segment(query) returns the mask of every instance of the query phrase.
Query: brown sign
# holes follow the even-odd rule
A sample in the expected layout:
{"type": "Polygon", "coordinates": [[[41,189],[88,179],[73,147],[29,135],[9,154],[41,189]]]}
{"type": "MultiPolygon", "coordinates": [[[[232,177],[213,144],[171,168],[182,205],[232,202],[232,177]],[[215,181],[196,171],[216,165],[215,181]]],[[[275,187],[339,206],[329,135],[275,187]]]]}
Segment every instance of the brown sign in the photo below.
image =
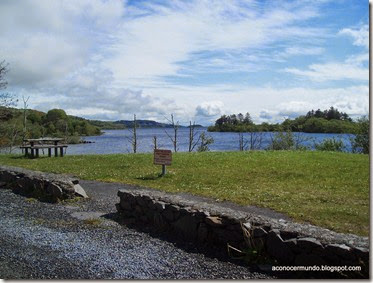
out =
{"type": "Polygon", "coordinates": [[[171,165],[172,158],[172,154],[171,150],[154,149],[154,164],[157,165],[171,165]]]}

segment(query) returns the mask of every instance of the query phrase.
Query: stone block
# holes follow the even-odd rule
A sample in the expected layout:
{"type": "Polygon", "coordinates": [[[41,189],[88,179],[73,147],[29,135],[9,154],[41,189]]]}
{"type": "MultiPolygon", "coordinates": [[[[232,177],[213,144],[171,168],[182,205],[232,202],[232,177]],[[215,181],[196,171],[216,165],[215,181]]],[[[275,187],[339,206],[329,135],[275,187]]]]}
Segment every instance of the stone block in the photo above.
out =
{"type": "Polygon", "coordinates": [[[62,188],[59,186],[53,183],[49,183],[49,184],[46,189],[47,193],[53,196],[53,197],[57,199],[61,199],[62,197],[62,188]]]}
{"type": "Polygon", "coordinates": [[[308,254],[302,253],[295,257],[294,264],[294,265],[303,266],[309,266],[318,265],[318,266],[327,264],[327,262],[320,257],[316,255],[312,254],[308,254]]]}
{"type": "Polygon", "coordinates": [[[266,247],[268,254],[272,256],[279,261],[280,264],[289,264],[293,261],[294,257],[294,255],[288,245],[284,243],[281,237],[273,230],[268,233],[268,235],[266,239],[266,247]]]}
{"type": "Polygon", "coordinates": [[[213,227],[223,227],[224,225],[221,217],[215,216],[210,216],[205,218],[205,222],[209,225],[213,227]]]}
{"type": "Polygon", "coordinates": [[[133,208],[133,207],[130,202],[129,202],[125,199],[122,198],[120,201],[120,205],[123,210],[132,210],[133,208]]]}
{"type": "Polygon", "coordinates": [[[328,255],[333,254],[344,259],[353,260],[355,259],[355,254],[353,253],[351,248],[343,244],[330,244],[325,247],[325,250],[328,255]]]}
{"type": "Polygon", "coordinates": [[[163,212],[161,211],[165,210],[166,204],[165,202],[159,201],[154,204],[156,209],[158,212],[163,212]]]}
{"type": "Polygon", "coordinates": [[[180,234],[180,236],[190,241],[195,241],[197,238],[197,230],[199,222],[198,222],[196,218],[189,215],[185,215],[180,217],[177,221],[175,221],[172,225],[176,231],[180,234]]]}
{"type": "Polygon", "coordinates": [[[174,213],[174,212],[169,209],[165,209],[162,213],[162,216],[168,221],[173,222],[175,220],[174,213]]]}
{"type": "Polygon", "coordinates": [[[291,231],[280,230],[280,235],[283,240],[288,240],[290,239],[297,238],[299,234],[297,233],[299,232],[291,231]]]}
{"type": "Polygon", "coordinates": [[[197,235],[197,241],[200,243],[204,243],[208,238],[208,226],[204,223],[200,223],[198,228],[197,235]]]}
{"type": "Polygon", "coordinates": [[[315,238],[307,237],[305,238],[301,238],[297,239],[297,243],[298,247],[304,251],[304,253],[310,253],[312,250],[320,248],[323,248],[322,244],[316,239],[315,238]]]}
{"type": "Polygon", "coordinates": [[[268,233],[264,229],[260,227],[257,227],[252,230],[252,237],[255,238],[261,238],[266,237],[268,233]]]}

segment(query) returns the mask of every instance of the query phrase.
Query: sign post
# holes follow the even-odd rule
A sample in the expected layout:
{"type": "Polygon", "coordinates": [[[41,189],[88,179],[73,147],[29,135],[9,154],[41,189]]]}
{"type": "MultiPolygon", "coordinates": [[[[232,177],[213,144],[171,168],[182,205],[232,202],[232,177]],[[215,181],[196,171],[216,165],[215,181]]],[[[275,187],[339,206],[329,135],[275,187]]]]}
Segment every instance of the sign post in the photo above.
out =
{"type": "Polygon", "coordinates": [[[166,173],[166,165],[171,165],[172,159],[172,154],[171,150],[154,149],[154,164],[157,165],[162,165],[162,172],[161,176],[164,176],[166,173]]]}

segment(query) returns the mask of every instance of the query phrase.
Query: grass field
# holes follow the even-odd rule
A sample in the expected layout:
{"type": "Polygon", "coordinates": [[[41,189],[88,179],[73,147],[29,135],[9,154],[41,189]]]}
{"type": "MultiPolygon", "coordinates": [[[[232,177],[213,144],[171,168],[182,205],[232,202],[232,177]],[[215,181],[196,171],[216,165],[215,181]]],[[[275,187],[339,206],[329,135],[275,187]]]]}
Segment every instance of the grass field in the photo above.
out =
{"type": "Polygon", "coordinates": [[[28,159],[20,156],[0,155],[0,163],[48,172],[73,174],[82,179],[135,184],[172,192],[187,192],[220,200],[227,200],[241,204],[267,207],[286,214],[300,222],[308,222],[340,232],[351,233],[367,236],[369,232],[369,156],[356,154],[307,151],[259,151],[255,152],[227,152],[181,153],[173,154],[173,165],[168,167],[168,176],[158,177],[162,167],[153,165],[152,154],[83,155],[58,158],[50,158],[28,159]]]}

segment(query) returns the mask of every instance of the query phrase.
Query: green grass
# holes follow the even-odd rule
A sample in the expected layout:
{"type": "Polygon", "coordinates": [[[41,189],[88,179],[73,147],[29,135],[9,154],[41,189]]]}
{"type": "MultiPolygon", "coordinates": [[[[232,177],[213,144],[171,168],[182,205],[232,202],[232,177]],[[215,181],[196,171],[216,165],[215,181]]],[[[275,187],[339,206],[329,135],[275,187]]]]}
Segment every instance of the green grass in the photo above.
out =
{"type": "Polygon", "coordinates": [[[286,214],[299,222],[308,222],[340,232],[344,232],[367,236],[369,232],[369,155],[328,152],[302,151],[259,151],[257,152],[227,152],[181,153],[173,154],[173,165],[168,167],[168,176],[158,177],[162,167],[153,165],[152,154],[83,155],[58,158],[27,159],[19,156],[0,155],[0,164],[5,164],[43,171],[74,174],[82,179],[135,184],[164,190],[170,192],[187,192],[220,200],[227,200],[240,204],[267,207],[286,214]]]}

